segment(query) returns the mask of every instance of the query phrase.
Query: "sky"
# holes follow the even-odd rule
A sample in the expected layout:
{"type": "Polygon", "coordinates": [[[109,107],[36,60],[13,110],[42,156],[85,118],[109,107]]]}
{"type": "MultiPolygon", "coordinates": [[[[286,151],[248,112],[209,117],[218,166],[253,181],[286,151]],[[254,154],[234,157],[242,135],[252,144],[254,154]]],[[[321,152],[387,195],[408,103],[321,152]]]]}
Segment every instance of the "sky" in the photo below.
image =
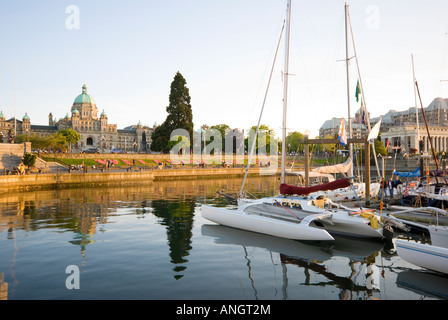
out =
{"type": "MultiPolygon", "coordinates": [[[[277,60],[274,56],[286,10],[286,0],[174,0],[170,1],[136,0],[55,0],[31,1],[1,1],[0,20],[0,109],[8,119],[16,115],[19,120],[27,113],[33,125],[47,125],[50,111],[58,120],[69,113],[74,100],[81,92],[85,80],[88,92],[95,100],[100,113],[105,110],[110,124],[117,124],[119,129],[140,122],[145,125],[161,124],[165,120],[171,82],[178,71],[185,77],[190,92],[194,126],[226,124],[233,128],[247,129],[257,124],[266,92],[267,97],[261,123],[269,125],[280,136],[282,125],[282,72],[284,68],[284,43],[280,47],[277,60]],[[266,91],[270,72],[275,59],[275,66],[269,91],[266,91]]],[[[448,98],[448,78],[448,0],[393,0],[348,1],[355,46],[349,37],[351,117],[360,106],[355,100],[355,87],[360,73],[367,108],[373,118],[392,110],[402,111],[415,106],[411,53],[414,57],[415,71],[424,107],[438,97],[448,98]],[[359,65],[353,57],[355,47],[359,65]]],[[[345,0],[292,0],[288,110],[287,129],[316,136],[324,121],[335,117],[348,117],[344,11],[345,0]]]]}

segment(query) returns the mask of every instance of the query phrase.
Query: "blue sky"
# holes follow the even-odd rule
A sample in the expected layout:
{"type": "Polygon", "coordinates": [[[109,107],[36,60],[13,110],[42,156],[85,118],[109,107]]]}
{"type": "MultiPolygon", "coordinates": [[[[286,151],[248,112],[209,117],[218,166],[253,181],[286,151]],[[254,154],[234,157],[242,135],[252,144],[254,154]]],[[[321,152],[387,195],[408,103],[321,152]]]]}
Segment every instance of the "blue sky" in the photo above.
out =
{"type": "MultiPolygon", "coordinates": [[[[16,114],[19,119],[27,112],[33,124],[47,124],[50,111],[57,118],[65,117],[85,82],[101,113],[104,108],[110,123],[117,123],[119,129],[140,122],[149,125],[165,121],[170,85],[176,72],[180,71],[186,79],[190,91],[195,129],[203,124],[214,125],[223,123],[235,128],[249,128],[257,123],[276,46],[285,12],[286,0],[225,0],[119,1],[115,0],[27,1],[2,1],[0,13],[0,38],[3,45],[0,54],[0,110],[9,118],[16,114]],[[65,11],[71,4],[79,8],[79,29],[68,29],[65,22],[73,16],[65,11]],[[14,105],[15,70],[17,70],[17,101],[14,105]]],[[[415,67],[423,102],[426,107],[435,97],[448,97],[448,82],[439,82],[448,78],[448,22],[446,15],[448,4],[447,0],[405,1],[348,0],[368,110],[374,118],[392,109],[405,110],[414,105],[411,54],[415,55],[415,67]]],[[[314,136],[325,120],[347,115],[347,101],[345,63],[337,60],[345,59],[344,0],[293,0],[290,74],[290,103],[288,113],[288,131],[309,132],[314,136]]],[[[262,122],[268,124],[280,135],[281,127],[283,49],[282,45],[262,122]]],[[[351,60],[352,116],[359,107],[354,98],[357,75],[356,63],[351,60]]]]}

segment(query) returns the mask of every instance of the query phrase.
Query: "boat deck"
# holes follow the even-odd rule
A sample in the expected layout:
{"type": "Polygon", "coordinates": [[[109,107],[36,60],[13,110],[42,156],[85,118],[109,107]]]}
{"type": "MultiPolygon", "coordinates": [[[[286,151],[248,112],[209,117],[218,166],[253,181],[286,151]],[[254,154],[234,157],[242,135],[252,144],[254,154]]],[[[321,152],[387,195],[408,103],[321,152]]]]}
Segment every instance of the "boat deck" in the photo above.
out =
{"type": "Polygon", "coordinates": [[[261,203],[261,204],[252,205],[244,209],[244,211],[246,214],[263,216],[283,220],[289,222],[300,224],[304,218],[310,215],[310,214],[302,211],[296,210],[290,208],[261,203]]]}

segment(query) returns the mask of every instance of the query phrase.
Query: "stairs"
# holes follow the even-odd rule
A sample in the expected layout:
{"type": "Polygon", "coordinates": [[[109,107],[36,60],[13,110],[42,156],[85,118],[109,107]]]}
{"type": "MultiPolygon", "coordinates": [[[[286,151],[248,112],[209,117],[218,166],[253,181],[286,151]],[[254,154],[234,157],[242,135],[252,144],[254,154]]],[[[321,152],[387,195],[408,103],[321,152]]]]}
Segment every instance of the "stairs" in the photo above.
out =
{"type": "Polygon", "coordinates": [[[58,163],[54,162],[47,162],[38,157],[36,160],[35,167],[43,172],[60,173],[65,173],[70,172],[68,168],[58,163]]]}

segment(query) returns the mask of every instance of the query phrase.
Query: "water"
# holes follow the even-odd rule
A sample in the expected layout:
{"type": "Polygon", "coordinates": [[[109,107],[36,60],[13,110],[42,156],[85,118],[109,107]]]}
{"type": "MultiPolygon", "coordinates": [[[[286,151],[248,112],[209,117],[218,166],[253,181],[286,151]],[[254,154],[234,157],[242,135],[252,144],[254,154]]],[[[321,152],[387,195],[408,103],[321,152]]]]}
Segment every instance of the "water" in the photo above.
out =
{"type": "MultiPolygon", "coordinates": [[[[303,242],[285,240],[215,225],[200,216],[200,207],[204,202],[226,207],[230,205],[223,197],[217,196],[216,191],[239,192],[241,179],[211,180],[163,182],[133,187],[78,189],[26,192],[0,196],[0,282],[7,282],[7,300],[145,299],[192,300],[291,300],[300,299],[309,300],[370,299],[393,300],[435,300],[448,298],[448,277],[423,270],[399,258],[391,245],[376,241],[363,241],[339,238],[333,243],[303,242]],[[67,289],[71,285],[78,284],[80,289],[67,289]],[[80,273],[66,270],[70,266],[80,273]]],[[[247,187],[254,195],[275,194],[278,190],[275,178],[249,178],[247,187]]]]}

